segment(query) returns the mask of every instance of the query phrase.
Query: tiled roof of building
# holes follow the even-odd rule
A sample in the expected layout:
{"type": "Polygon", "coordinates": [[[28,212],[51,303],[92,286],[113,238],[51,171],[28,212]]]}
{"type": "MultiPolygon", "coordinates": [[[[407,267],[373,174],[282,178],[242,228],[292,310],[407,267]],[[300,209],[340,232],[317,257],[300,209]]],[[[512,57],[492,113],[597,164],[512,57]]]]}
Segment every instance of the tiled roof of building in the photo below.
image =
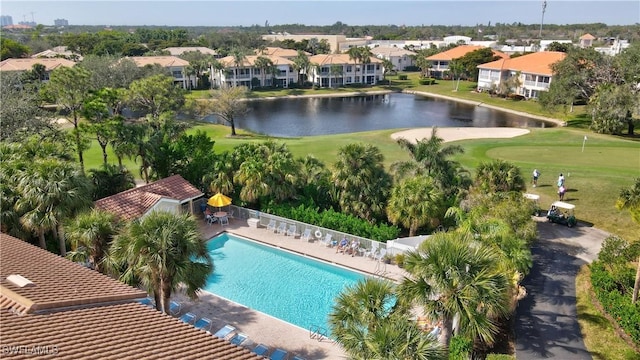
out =
{"type": "Polygon", "coordinates": [[[409,55],[414,55],[417,53],[405,49],[392,46],[381,46],[377,47],[371,48],[371,52],[376,55],[398,56],[409,55]]]}
{"type": "MultiPolygon", "coordinates": [[[[320,65],[341,64],[355,64],[355,60],[350,58],[348,54],[345,53],[341,54],[320,54],[309,57],[310,62],[320,65]]],[[[381,63],[383,61],[374,56],[370,56],[370,63],[374,64],[375,63],[381,63]]],[[[360,63],[358,60],[357,62],[359,65],[360,63]]]]}
{"type": "Polygon", "coordinates": [[[128,57],[135,62],[138,67],[143,67],[147,65],[152,65],[157,64],[163,67],[179,67],[188,66],[189,62],[185,60],[179,58],[175,56],[140,56],[136,57],[128,57]]]}
{"type": "Polygon", "coordinates": [[[179,175],[173,175],[173,176],[145,185],[122,192],[96,201],[95,206],[96,208],[110,212],[118,216],[124,220],[131,220],[140,217],[149,210],[163,197],[181,202],[203,196],[204,194],[179,175]]]}
{"type": "Polygon", "coordinates": [[[595,40],[596,38],[596,37],[588,33],[583,35],[578,39],[592,40],[595,40]]]}
{"type": "MultiPolygon", "coordinates": [[[[243,58],[243,61],[240,67],[254,67],[256,60],[260,57],[268,58],[272,61],[274,65],[292,65],[293,63],[292,61],[282,57],[270,55],[248,55],[243,58]]],[[[219,59],[219,61],[223,66],[227,68],[232,67],[236,67],[235,57],[231,56],[228,56],[223,58],[219,59]]]]}
{"type": "Polygon", "coordinates": [[[31,313],[44,310],[56,309],[74,306],[136,299],[146,296],[145,292],[125,285],[111,278],[55,255],[47,251],[5,234],[0,234],[0,309],[11,309],[18,313],[31,313]],[[31,281],[34,285],[19,287],[6,279],[11,275],[19,275],[31,281]]]}
{"type": "Polygon", "coordinates": [[[37,64],[41,64],[45,66],[46,71],[51,71],[57,68],[62,67],[71,67],[75,66],[75,62],[62,58],[10,58],[4,60],[0,62],[0,71],[25,71],[32,70],[33,65],[37,64]]]}
{"type": "MultiPolygon", "coordinates": [[[[427,60],[438,61],[449,61],[464,57],[467,53],[486,48],[485,47],[476,45],[461,45],[452,49],[430,56],[426,58],[427,60]]],[[[509,55],[492,49],[494,56],[498,56],[502,58],[509,58],[509,55]]]]}
{"type": "Polygon", "coordinates": [[[216,55],[217,53],[216,51],[206,47],[169,47],[164,49],[164,50],[169,52],[172,56],[178,56],[183,54],[186,52],[198,51],[204,54],[212,55],[216,55]]]}
{"type": "Polygon", "coordinates": [[[201,359],[244,360],[262,358],[245,349],[218,338],[132,300],[145,296],[144,292],[133,288],[20,240],[4,234],[0,234],[0,322],[2,329],[0,344],[4,355],[13,359],[49,358],[64,359],[201,359]],[[57,306],[35,312],[19,313],[6,305],[11,303],[7,297],[17,295],[20,303],[38,305],[52,300],[57,306]],[[6,280],[7,274],[17,274],[30,279],[36,286],[18,288],[6,280]],[[86,302],[82,299],[95,299],[95,302],[86,302]]]}
{"type": "Polygon", "coordinates": [[[502,59],[479,65],[478,68],[483,69],[520,71],[520,72],[534,74],[551,76],[552,72],[551,65],[565,58],[566,54],[562,52],[553,52],[539,52],[528,54],[514,58],[506,59],[502,59]]]}
{"type": "MultiPolygon", "coordinates": [[[[256,50],[256,54],[259,55],[264,55],[281,57],[288,58],[296,57],[298,54],[297,50],[293,49],[286,49],[278,47],[266,47],[261,53],[260,49],[256,50]]],[[[304,52],[308,57],[311,53],[304,52]]]]}

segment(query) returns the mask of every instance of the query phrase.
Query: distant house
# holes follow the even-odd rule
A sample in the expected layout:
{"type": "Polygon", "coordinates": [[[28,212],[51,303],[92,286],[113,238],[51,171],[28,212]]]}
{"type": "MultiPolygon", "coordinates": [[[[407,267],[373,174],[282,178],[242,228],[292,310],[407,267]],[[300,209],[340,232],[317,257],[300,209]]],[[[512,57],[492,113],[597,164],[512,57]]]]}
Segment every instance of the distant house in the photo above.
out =
{"type": "Polygon", "coordinates": [[[72,52],[65,46],[57,46],[50,49],[48,49],[41,52],[35,54],[30,57],[33,58],[63,58],[74,61],[80,61],[84,58],[80,54],[72,52]]]}
{"type": "Polygon", "coordinates": [[[553,76],[551,65],[564,59],[566,54],[562,52],[537,52],[513,58],[502,59],[479,65],[479,75],[477,87],[478,91],[493,91],[510,78],[517,76],[519,84],[514,92],[527,98],[538,98],[540,91],[548,91],[553,76]]]}
{"type": "Polygon", "coordinates": [[[371,56],[368,63],[364,64],[357,62],[350,58],[348,54],[320,54],[309,57],[310,62],[316,65],[308,76],[308,80],[321,87],[326,87],[339,86],[353,84],[365,84],[374,85],[383,79],[383,68],[382,61],[376,57],[371,56]],[[332,73],[332,66],[341,69],[341,72],[332,73]]]}
{"type": "Polygon", "coordinates": [[[169,47],[162,50],[169,52],[171,56],[179,56],[185,53],[186,52],[195,52],[195,51],[208,55],[212,55],[213,57],[217,57],[218,53],[214,50],[206,47],[169,47]]]}
{"type": "Polygon", "coordinates": [[[42,81],[46,83],[49,79],[51,71],[61,67],[72,67],[77,64],[73,61],[62,58],[21,58],[17,59],[13,58],[9,58],[0,62],[0,73],[13,72],[20,72],[31,71],[34,64],[40,64],[45,66],[45,73],[42,81]]]}
{"type": "Polygon", "coordinates": [[[407,50],[401,47],[389,46],[379,46],[371,48],[371,52],[380,59],[385,59],[390,61],[393,65],[393,69],[388,69],[391,70],[401,71],[408,67],[415,66],[415,62],[414,57],[416,54],[415,52],[407,50]]]}
{"type": "Polygon", "coordinates": [[[189,66],[189,62],[174,56],[140,56],[136,57],[129,57],[138,67],[142,67],[155,64],[167,69],[172,75],[174,79],[174,83],[179,85],[184,89],[189,89],[197,87],[197,80],[195,75],[188,75],[187,68],[189,66]]]}
{"type": "MultiPolygon", "coordinates": [[[[430,61],[432,65],[430,71],[432,75],[437,78],[445,77],[446,74],[449,70],[449,65],[451,61],[462,57],[471,52],[486,48],[482,46],[470,45],[461,45],[451,49],[425,58],[430,61]]],[[[508,59],[510,56],[499,51],[492,50],[493,56],[498,56],[504,59],[508,59]]]]}
{"type": "Polygon", "coordinates": [[[596,37],[588,33],[583,35],[579,38],[579,46],[582,48],[592,47],[593,45],[593,41],[596,40],[596,37]]]}
{"type": "Polygon", "coordinates": [[[125,191],[96,201],[95,207],[113,214],[124,220],[132,220],[144,217],[154,211],[166,211],[176,213],[187,212],[194,214],[194,208],[193,201],[204,196],[203,193],[179,175],[173,175],[173,176],[159,180],[155,182],[125,191]]]}
{"type": "MultiPolygon", "coordinates": [[[[274,57],[278,57],[285,58],[291,60],[298,56],[298,51],[293,49],[286,49],[278,47],[267,47],[261,50],[259,49],[255,51],[256,55],[264,55],[274,57]]],[[[302,52],[309,57],[311,54],[307,52],[302,52]]]]}
{"type": "Polygon", "coordinates": [[[103,359],[140,359],[157,360],[170,358],[189,359],[245,360],[264,359],[246,349],[182,322],[177,318],[162,313],[140,303],[147,295],[145,291],[138,289],[14,237],[0,233],[0,322],[2,326],[2,336],[0,342],[5,357],[20,359],[42,358],[76,359],[86,358],[103,359]]]}

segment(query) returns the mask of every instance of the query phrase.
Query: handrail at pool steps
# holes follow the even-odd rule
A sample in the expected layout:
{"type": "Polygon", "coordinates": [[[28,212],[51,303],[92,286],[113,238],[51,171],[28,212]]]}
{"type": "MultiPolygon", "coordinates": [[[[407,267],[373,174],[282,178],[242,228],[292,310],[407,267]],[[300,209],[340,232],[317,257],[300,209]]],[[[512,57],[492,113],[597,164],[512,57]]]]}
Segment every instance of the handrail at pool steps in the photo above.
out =
{"type": "Polygon", "coordinates": [[[328,330],[323,327],[316,325],[310,325],[309,330],[309,335],[311,339],[315,339],[319,341],[321,341],[325,339],[329,339],[328,334],[328,330]]]}
{"type": "Polygon", "coordinates": [[[272,220],[276,222],[276,227],[282,223],[286,223],[288,228],[289,225],[296,225],[298,229],[303,229],[308,228],[312,229],[312,238],[315,238],[314,242],[322,244],[322,240],[326,237],[327,234],[331,234],[334,241],[337,242],[344,238],[345,238],[350,242],[354,239],[360,241],[360,247],[367,249],[377,248],[378,250],[387,248],[387,244],[366,238],[353,235],[334,230],[313,225],[275,215],[239,207],[236,207],[240,213],[252,211],[258,217],[260,227],[267,228],[268,225],[272,220]],[[317,237],[317,233],[320,233],[321,237],[317,237]]]}

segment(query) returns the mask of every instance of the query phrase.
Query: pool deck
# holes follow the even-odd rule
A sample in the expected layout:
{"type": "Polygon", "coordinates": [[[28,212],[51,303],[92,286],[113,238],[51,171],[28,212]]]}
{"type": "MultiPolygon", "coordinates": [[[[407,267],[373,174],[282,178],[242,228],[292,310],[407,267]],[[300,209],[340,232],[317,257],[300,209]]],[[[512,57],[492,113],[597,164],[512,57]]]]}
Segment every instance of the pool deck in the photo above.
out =
{"type": "MultiPolygon", "coordinates": [[[[226,324],[234,326],[237,330],[249,336],[251,344],[263,343],[273,349],[280,348],[308,360],[317,359],[347,359],[346,354],[340,346],[327,339],[320,341],[310,338],[308,329],[301,328],[206,292],[201,292],[197,301],[190,300],[181,293],[174,294],[172,299],[178,301],[182,304],[181,314],[192,312],[198,317],[209,317],[213,322],[212,333],[226,324]]],[[[347,255],[335,252],[335,248],[329,248],[316,242],[309,242],[269,231],[265,228],[252,228],[248,226],[246,220],[238,219],[231,219],[229,225],[223,227],[218,224],[208,225],[204,221],[200,221],[200,231],[204,239],[209,239],[225,231],[234,234],[291,251],[371,274],[377,273],[393,279],[400,280],[404,275],[404,271],[395,265],[385,265],[364,257],[347,255]]]]}

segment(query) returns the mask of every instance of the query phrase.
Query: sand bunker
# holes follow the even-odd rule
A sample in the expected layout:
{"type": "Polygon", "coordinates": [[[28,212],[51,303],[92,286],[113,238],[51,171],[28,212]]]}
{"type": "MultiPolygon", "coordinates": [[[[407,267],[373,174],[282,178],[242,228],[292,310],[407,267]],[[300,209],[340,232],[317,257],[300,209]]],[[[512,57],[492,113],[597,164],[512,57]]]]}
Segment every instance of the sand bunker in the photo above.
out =
{"type": "MultiPolygon", "coordinates": [[[[471,139],[494,138],[510,138],[527,134],[531,131],[527,129],[517,128],[502,128],[454,127],[437,127],[437,136],[441,138],[446,142],[471,139]]],[[[390,136],[395,140],[399,138],[404,138],[413,143],[426,138],[430,138],[432,132],[432,128],[417,128],[394,133],[390,136]]]]}

